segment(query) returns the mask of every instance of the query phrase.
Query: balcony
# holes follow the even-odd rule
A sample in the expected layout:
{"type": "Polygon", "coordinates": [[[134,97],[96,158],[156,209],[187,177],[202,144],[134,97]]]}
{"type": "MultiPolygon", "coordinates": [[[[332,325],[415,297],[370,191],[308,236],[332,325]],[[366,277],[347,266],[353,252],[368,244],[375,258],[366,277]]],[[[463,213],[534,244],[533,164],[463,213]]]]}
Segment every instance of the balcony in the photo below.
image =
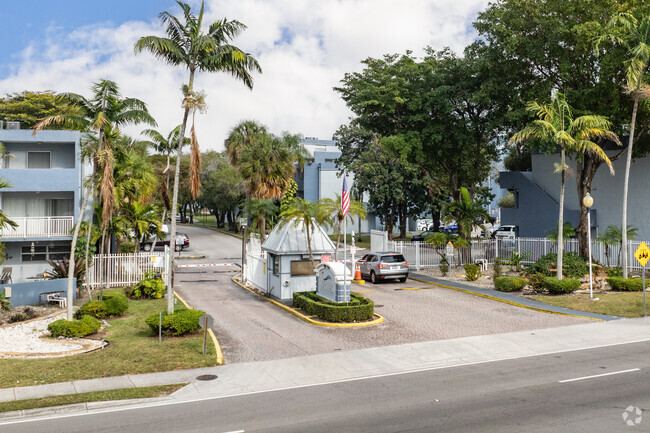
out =
{"type": "Polygon", "coordinates": [[[15,229],[7,228],[0,231],[0,238],[41,238],[64,237],[69,236],[73,226],[73,216],[59,216],[55,217],[8,217],[19,225],[15,229]]]}

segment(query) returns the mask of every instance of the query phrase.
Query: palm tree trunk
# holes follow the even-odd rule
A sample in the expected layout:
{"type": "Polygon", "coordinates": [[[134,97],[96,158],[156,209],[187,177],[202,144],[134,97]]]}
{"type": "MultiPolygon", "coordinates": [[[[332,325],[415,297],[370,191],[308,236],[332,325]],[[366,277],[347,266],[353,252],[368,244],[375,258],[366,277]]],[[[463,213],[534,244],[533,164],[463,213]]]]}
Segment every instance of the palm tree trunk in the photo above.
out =
{"type": "Polygon", "coordinates": [[[628,193],[629,177],[631,165],[635,124],[639,101],[639,95],[635,94],[634,99],[634,103],[630,131],[629,142],[627,151],[626,166],[624,181],[622,212],[622,234],[623,266],[623,278],[628,278],[628,248],[627,225],[627,203],[628,193]]]}
{"type": "Polygon", "coordinates": [[[557,279],[560,280],[562,279],[562,265],[564,241],[563,236],[563,222],[564,206],[565,184],[565,151],[563,147],[561,150],[561,186],[559,207],[558,230],[558,242],[557,265],[557,279]]]}
{"type": "MultiPolygon", "coordinates": [[[[102,269],[102,278],[100,286],[100,289],[99,300],[103,300],[103,293],[106,276],[107,271],[106,269],[102,269]]],[[[104,228],[102,234],[101,240],[100,251],[102,255],[106,255],[105,248],[106,228],[104,228]]],[[[103,261],[106,262],[106,260],[103,261]]]]}
{"type": "Polygon", "coordinates": [[[79,217],[76,224],[71,244],[71,250],[69,258],[68,270],[67,293],[67,303],[66,301],[67,308],[66,317],[69,321],[73,320],[73,285],[75,262],[75,249],[79,233],[84,211],[87,205],[90,195],[89,191],[85,196],[81,206],[79,217]]]}
{"type": "MultiPolygon", "coordinates": [[[[92,228],[94,213],[94,206],[91,207],[91,212],[88,224],[87,238],[85,252],[85,266],[86,280],[89,269],[89,253],[90,241],[92,232],[92,228]]],[[[90,196],[94,197],[95,190],[94,189],[94,181],[91,181],[91,192],[90,196]]],[[[92,289],[89,285],[88,289],[89,295],[89,299],[91,299],[90,293],[92,292],[92,289]]]]}

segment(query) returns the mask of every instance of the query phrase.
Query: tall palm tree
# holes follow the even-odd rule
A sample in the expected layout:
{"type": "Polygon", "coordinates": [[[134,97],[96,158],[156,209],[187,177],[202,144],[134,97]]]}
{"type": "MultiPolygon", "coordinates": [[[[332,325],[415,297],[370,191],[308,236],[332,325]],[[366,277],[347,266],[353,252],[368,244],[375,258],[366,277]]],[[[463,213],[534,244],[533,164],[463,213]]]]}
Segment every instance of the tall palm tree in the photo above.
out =
{"type": "Polygon", "coordinates": [[[238,167],[243,147],[245,146],[251,146],[258,142],[263,136],[268,135],[267,127],[253,120],[246,120],[241,122],[231,129],[227,139],[225,140],[226,154],[231,165],[238,167]]]}
{"type": "Polygon", "coordinates": [[[628,256],[627,217],[627,203],[630,171],[637,113],[640,100],[650,96],[650,88],[644,81],[644,76],[648,71],[650,64],[650,15],[646,15],[640,20],[628,13],[619,13],[612,18],[606,27],[606,33],[597,39],[595,46],[597,51],[602,40],[610,39],[626,48],[629,54],[629,59],[625,62],[626,72],[626,81],[625,88],[633,96],[633,106],[627,152],[624,182],[622,213],[622,245],[624,245],[623,264],[623,277],[628,278],[628,256]]]}
{"type": "MultiPolygon", "coordinates": [[[[335,260],[338,260],[338,251],[340,246],[341,234],[341,229],[344,219],[343,213],[340,208],[341,200],[341,196],[337,193],[335,199],[329,198],[323,198],[318,201],[319,212],[324,214],[325,218],[325,224],[331,227],[335,227],[337,239],[335,254],[335,260]]],[[[345,219],[353,223],[355,218],[362,219],[366,218],[367,212],[363,203],[356,200],[350,200],[350,206],[345,219]]]]}
{"type": "Polygon", "coordinates": [[[309,255],[313,265],[312,236],[316,229],[316,225],[321,225],[327,222],[328,216],[319,211],[319,207],[318,202],[312,202],[296,197],[291,202],[280,215],[279,227],[289,224],[295,227],[302,225],[303,229],[306,233],[309,255]]]}
{"type": "MultiPolygon", "coordinates": [[[[185,67],[189,72],[188,84],[184,89],[185,96],[193,91],[195,72],[226,72],[240,80],[248,87],[252,89],[253,84],[252,71],[262,72],[256,59],[251,55],[230,44],[231,40],[245,29],[245,25],[235,20],[230,21],[224,18],[209,25],[206,34],[202,28],[203,24],[204,2],[202,1],[198,16],[193,14],[189,4],[177,1],[184,15],[180,19],[166,11],[159,14],[162,25],[166,26],[167,37],[147,36],[140,38],[135,45],[135,52],[149,51],[155,56],[174,66],[185,67]]],[[[178,189],[183,140],[191,107],[185,105],[178,146],[171,214],[171,242],[175,244],[176,226],[176,215],[178,200],[178,189]]],[[[168,313],[173,313],[173,288],[168,294],[168,313]]]]}
{"type": "Polygon", "coordinates": [[[527,109],[535,113],[538,118],[512,137],[509,142],[520,144],[532,138],[538,139],[545,144],[560,148],[560,164],[556,166],[556,171],[560,172],[561,180],[558,227],[557,279],[562,279],[563,234],[564,218],[565,175],[567,167],[566,162],[566,153],[591,153],[607,163],[613,175],[614,171],[611,162],[601,147],[592,140],[599,139],[605,139],[619,142],[618,137],[609,130],[610,124],[608,120],[601,116],[593,115],[587,115],[574,118],[570,107],[562,93],[558,92],[550,104],[543,105],[533,102],[528,104],[527,109]]]}
{"type": "MultiPolygon", "coordinates": [[[[59,125],[69,128],[97,134],[97,147],[91,159],[95,165],[93,175],[103,172],[102,183],[98,189],[103,207],[103,228],[106,229],[115,206],[115,202],[113,178],[113,153],[110,140],[111,135],[118,135],[120,127],[142,123],[155,126],[156,122],[149,114],[145,103],[135,98],[122,98],[119,92],[119,87],[115,82],[103,79],[91,86],[92,95],[90,99],[74,93],[64,93],[57,96],[67,105],[62,113],[44,119],[35,125],[34,134],[46,127],[52,125],[59,125]]],[[[75,226],[72,242],[69,264],[67,296],[67,320],[73,320],[73,297],[74,253],[83,213],[92,194],[87,190],[82,204],[79,218],[75,226]]]]}

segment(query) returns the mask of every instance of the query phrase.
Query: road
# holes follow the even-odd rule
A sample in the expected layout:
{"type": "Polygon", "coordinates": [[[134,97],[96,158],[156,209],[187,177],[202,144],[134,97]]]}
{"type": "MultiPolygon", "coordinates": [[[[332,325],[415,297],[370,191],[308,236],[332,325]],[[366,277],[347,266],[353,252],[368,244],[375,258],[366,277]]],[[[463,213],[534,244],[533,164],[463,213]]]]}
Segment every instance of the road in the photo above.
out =
{"type": "Polygon", "coordinates": [[[560,431],[587,432],[650,431],[650,416],[643,411],[640,418],[634,413],[626,419],[637,424],[629,427],[624,423],[623,412],[630,406],[643,409],[650,407],[650,341],[585,350],[393,375],[224,398],[175,403],[132,409],[114,408],[102,413],[92,413],[3,425],[2,432],[111,432],[115,431],[196,432],[456,432],[556,432],[560,431]]]}

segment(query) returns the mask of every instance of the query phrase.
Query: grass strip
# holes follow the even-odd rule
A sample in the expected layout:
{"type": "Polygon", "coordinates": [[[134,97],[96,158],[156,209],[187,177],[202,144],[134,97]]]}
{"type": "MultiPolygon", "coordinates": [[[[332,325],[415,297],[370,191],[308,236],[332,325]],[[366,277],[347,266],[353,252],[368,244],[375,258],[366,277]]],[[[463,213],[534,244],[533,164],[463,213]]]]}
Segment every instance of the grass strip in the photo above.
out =
{"type": "Polygon", "coordinates": [[[166,396],[176,391],[187,384],[178,384],[133,388],[128,388],[64,395],[33,399],[21,400],[0,403],[0,412],[5,412],[49,407],[82,403],[102,401],[111,401],[132,399],[151,398],[166,396]]]}
{"type": "MultiPolygon", "coordinates": [[[[596,294],[594,296],[600,299],[596,301],[590,300],[589,295],[585,294],[573,294],[554,296],[531,296],[530,298],[538,301],[557,306],[593,313],[615,316],[630,318],[643,317],[643,294],[636,292],[615,292],[596,294]]],[[[646,301],[650,303],[650,298],[646,301]]]]}

